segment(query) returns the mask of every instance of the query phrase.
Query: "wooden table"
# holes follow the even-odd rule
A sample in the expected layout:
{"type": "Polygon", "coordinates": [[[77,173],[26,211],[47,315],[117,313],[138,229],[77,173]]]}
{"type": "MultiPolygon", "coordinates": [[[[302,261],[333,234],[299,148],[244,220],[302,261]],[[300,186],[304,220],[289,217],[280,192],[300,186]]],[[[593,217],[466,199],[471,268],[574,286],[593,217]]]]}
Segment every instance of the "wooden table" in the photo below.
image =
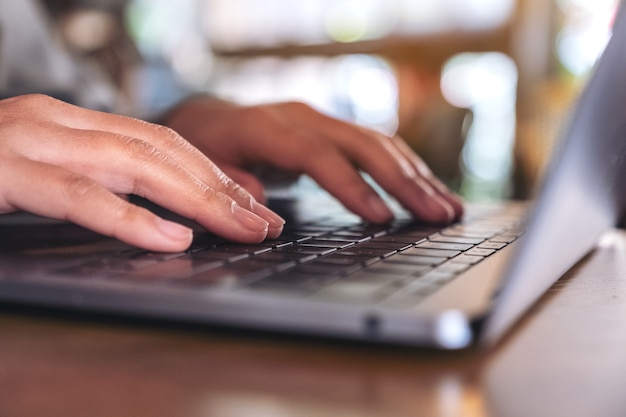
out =
{"type": "Polygon", "coordinates": [[[451,416],[626,416],[626,237],[626,232],[614,232],[604,240],[603,245],[558,282],[533,310],[497,348],[487,352],[475,350],[448,353],[420,350],[376,347],[316,340],[270,337],[266,335],[234,332],[202,327],[179,326],[88,317],[84,318],[4,307],[0,311],[0,417],[51,416],[68,417],[129,416],[310,417],[327,416],[358,417],[451,416]]]}

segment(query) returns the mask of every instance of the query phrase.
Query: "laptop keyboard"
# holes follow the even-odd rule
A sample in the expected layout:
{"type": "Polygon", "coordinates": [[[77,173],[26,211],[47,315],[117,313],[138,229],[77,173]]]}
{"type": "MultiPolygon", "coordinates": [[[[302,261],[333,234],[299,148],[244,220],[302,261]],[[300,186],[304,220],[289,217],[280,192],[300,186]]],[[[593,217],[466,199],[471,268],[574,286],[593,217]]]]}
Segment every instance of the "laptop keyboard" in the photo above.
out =
{"type": "Polygon", "coordinates": [[[251,245],[230,243],[210,234],[198,234],[190,248],[186,253],[158,254],[135,250],[129,251],[125,260],[120,261],[117,254],[109,259],[105,256],[58,273],[100,278],[179,287],[208,288],[276,293],[287,293],[293,296],[361,303],[381,303],[401,307],[412,305],[436,291],[472,266],[484,260],[517,239],[520,234],[520,216],[506,212],[486,219],[478,219],[457,224],[441,229],[417,224],[409,219],[400,219],[388,225],[364,224],[352,215],[340,220],[320,219],[314,222],[287,227],[278,239],[251,245]]]}

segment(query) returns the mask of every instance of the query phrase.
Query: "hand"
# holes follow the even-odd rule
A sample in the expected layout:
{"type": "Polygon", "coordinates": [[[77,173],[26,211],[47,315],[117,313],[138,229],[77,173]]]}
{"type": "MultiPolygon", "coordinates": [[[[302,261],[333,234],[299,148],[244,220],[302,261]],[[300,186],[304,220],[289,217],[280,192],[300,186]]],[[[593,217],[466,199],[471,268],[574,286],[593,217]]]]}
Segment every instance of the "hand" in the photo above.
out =
{"type": "Polygon", "coordinates": [[[392,213],[375,191],[363,179],[358,170],[363,170],[419,219],[434,223],[447,223],[460,218],[463,211],[461,201],[435,177],[421,159],[398,137],[387,137],[371,130],[328,117],[301,103],[284,103],[243,107],[206,97],[198,97],[182,103],[165,118],[164,123],[178,132],[207,155],[226,172],[258,198],[262,198],[262,184],[242,169],[249,165],[266,164],[291,172],[308,174],[351,210],[369,221],[380,223],[390,221],[392,213]]]}
{"type": "Polygon", "coordinates": [[[194,220],[211,231],[233,240],[250,243],[260,242],[267,237],[276,237],[281,233],[284,220],[259,203],[245,190],[229,178],[203,154],[170,129],[131,118],[83,109],[42,95],[18,96],[0,101],[0,164],[4,172],[0,179],[0,213],[22,210],[49,217],[67,220],[134,245],[156,251],[182,251],[191,244],[192,232],[189,228],[160,218],[143,208],[134,205],[117,195],[135,194],[146,198],[174,212],[194,220]]]}

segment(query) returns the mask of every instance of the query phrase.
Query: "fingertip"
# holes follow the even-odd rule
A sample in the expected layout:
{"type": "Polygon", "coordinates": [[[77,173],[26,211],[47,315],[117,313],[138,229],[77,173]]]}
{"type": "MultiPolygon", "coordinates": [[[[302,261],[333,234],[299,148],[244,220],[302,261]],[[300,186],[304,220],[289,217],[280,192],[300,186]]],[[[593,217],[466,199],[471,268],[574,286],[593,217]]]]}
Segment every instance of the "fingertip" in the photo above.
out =
{"type": "Polygon", "coordinates": [[[269,222],[264,219],[256,214],[242,207],[233,201],[231,205],[231,211],[239,223],[240,224],[250,231],[257,233],[263,233],[264,236],[266,236],[269,228],[269,222]]]}
{"type": "Polygon", "coordinates": [[[162,242],[164,247],[159,250],[172,251],[181,251],[186,249],[190,246],[193,239],[193,231],[189,228],[177,223],[163,219],[159,217],[155,217],[155,223],[159,232],[166,242],[162,242]]]}
{"type": "Polygon", "coordinates": [[[387,223],[393,219],[393,214],[389,208],[385,203],[380,196],[374,194],[367,197],[365,207],[367,211],[368,215],[368,220],[377,223],[387,223]]]}
{"type": "Polygon", "coordinates": [[[193,233],[191,229],[180,224],[160,218],[161,217],[156,217],[155,221],[158,228],[163,235],[168,238],[174,241],[185,242],[191,243],[193,237],[193,233]]]}
{"type": "Polygon", "coordinates": [[[414,215],[418,218],[430,224],[447,224],[451,223],[455,220],[456,214],[454,208],[444,199],[437,196],[430,196],[430,197],[423,199],[419,207],[413,211],[414,215]]]}
{"type": "Polygon", "coordinates": [[[267,237],[271,239],[277,238],[282,232],[284,226],[286,222],[283,218],[273,211],[264,205],[256,201],[252,202],[252,211],[257,215],[263,219],[268,223],[267,233],[267,237]]]}

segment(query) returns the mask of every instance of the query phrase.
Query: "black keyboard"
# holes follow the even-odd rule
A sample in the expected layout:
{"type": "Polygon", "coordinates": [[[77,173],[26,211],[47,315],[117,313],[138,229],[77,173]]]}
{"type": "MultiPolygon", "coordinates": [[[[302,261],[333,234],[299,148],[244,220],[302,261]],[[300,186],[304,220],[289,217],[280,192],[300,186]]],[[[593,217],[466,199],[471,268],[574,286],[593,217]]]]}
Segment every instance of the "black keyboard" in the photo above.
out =
{"type": "Polygon", "coordinates": [[[288,223],[280,238],[253,245],[235,244],[209,234],[198,234],[189,250],[185,253],[159,254],[136,250],[128,250],[125,257],[121,260],[118,253],[110,257],[105,256],[59,272],[63,275],[90,276],[97,279],[110,279],[157,285],[199,288],[218,288],[271,293],[287,293],[294,296],[368,303],[385,302],[400,306],[412,304],[431,294],[469,268],[501,250],[520,236],[521,215],[504,213],[483,219],[479,218],[440,229],[416,223],[407,218],[399,219],[388,225],[376,225],[361,223],[356,217],[349,215],[342,219],[328,218],[293,226],[288,223]]]}

